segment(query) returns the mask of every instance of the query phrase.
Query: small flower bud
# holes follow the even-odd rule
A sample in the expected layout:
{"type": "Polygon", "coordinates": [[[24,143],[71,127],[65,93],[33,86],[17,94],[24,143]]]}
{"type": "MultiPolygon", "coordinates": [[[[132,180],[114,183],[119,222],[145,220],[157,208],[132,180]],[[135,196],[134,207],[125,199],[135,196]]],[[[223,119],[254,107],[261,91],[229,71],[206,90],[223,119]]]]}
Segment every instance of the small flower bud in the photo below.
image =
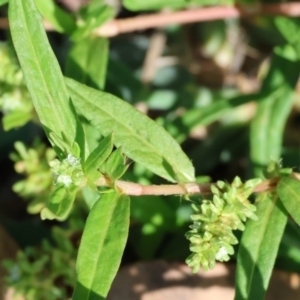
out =
{"type": "Polygon", "coordinates": [[[216,260],[223,261],[227,261],[234,252],[232,245],[239,243],[232,231],[237,229],[241,230],[245,229],[244,223],[248,218],[255,219],[256,217],[255,213],[256,207],[247,199],[255,187],[261,181],[257,180],[251,180],[243,184],[239,177],[236,177],[231,185],[219,180],[216,186],[212,185],[211,190],[213,194],[213,199],[209,200],[203,199],[201,205],[191,205],[196,213],[190,216],[194,223],[189,227],[193,230],[187,231],[186,238],[191,241],[190,250],[193,252],[186,261],[189,266],[193,269],[193,272],[198,271],[200,267],[206,270],[213,268],[216,260]]]}

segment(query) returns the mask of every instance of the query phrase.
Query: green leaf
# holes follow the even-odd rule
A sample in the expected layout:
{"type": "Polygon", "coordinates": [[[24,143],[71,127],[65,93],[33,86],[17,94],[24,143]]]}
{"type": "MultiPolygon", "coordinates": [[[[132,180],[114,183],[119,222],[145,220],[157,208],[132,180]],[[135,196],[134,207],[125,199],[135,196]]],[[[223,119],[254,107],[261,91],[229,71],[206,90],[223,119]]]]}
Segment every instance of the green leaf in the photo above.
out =
{"type": "Polygon", "coordinates": [[[245,104],[254,100],[259,100],[262,96],[259,92],[258,94],[244,95],[236,97],[229,99],[224,99],[216,101],[211,104],[204,107],[188,110],[182,117],[175,120],[174,125],[180,128],[180,135],[177,139],[177,141],[181,142],[185,140],[187,136],[193,128],[200,125],[205,126],[210,124],[214,122],[223,117],[226,112],[241,105],[245,104]]]}
{"type": "Polygon", "coordinates": [[[293,101],[294,90],[300,71],[300,66],[293,49],[288,44],[284,47],[277,47],[275,50],[270,70],[263,82],[262,90],[270,94],[259,102],[257,108],[257,112],[252,122],[250,135],[251,151],[251,158],[255,169],[255,173],[258,177],[262,175],[262,170],[269,163],[270,159],[278,160],[281,154],[282,136],[286,121],[291,109],[293,101]]]}
{"type": "Polygon", "coordinates": [[[27,112],[15,110],[15,111],[4,116],[2,120],[3,124],[4,130],[7,131],[13,128],[20,127],[24,125],[32,119],[32,114],[31,112],[27,112]]]}
{"type": "Polygon", "coordinates": [[[299,19],[295,19],[287,17],[281,16],[279,16],[274,19],[277,28],[288,43],[290,43],[295,49],[298,56],[298,60],[300,57],[300,41],[298,33],[300,28],[300,24],[299,19]]]}
{"type": "Polygon", "coordinates": [[[88,186],[84,186],[81,190],[81,192],[83,196],[85,202],[89,210],[91,210],[91,209],[95,203],[99,198],[99,191],[96,189],[92,189],[88,186]]]}
{"type": "Polygon", "coordinates": [[[87,85],[98,89],[103,90],[105,85],[109,43],[107,39],[104,38],[91,36],[91,37],[86,38],[79,41],[74,44],[69,53],[66,68],[66,76],[70,77],[78,81],[87,85]]]}
{"type": "Polygon", "coordinates": [[[282,177],[279,182],[277,186],[277,192],[284,206],[288,212],[292,217],[299,226],[300,224],[300,214],[299,210],[300,202],[300,183],[298,180],[288,177],[282,177]]]}
{"type": "Polygon", "coordinates": [[[88,217],[85,227],[80,246],[76,265],[77,273],[77,281],[72,300],[105,299],[114,278],[118,270],[127,239],[129,226],[130,197],[113,192],[102,195],[100,199],[95,203],[88,217]]]}
{"type": "Polygon", "coordinates": [[[122,152],[122,148],[120,147],[112,153],[108,159],[101,167],[101,172],[108,175],[115,180],[119,179],[126,171],[128,167],[129,166],[125,165],[126,158],[123,154],[122,152]]]}
{"type": "Polygon", "coordinates": [[[67,135],[72,144],[75,140],[83,147],[83,138],[81,125],[78,120],[67,91],[59,65],[49,44],[43,25],[41,17],[34,3],[34,0],[21,1],[17,0],[11,0],[9,6],[9,19],[11,32],[14,45],[20,62],[27,86],[29,91],[35,108],[41,122],[48,136],[50,132],[54,132],[58,137],[62,137],[63,133],[67,135]]]}
{"type": "Polygon", "coordinates": [[[51,219],[65,220],[68,215],[72,207],[78,188],[74,187],[67,189],[62,185],[59,185],[53,192],[50,197],[49,201],[47,202],[46,207],[42,209],[41,214],[42,221],[43,220],[48,219],[53,220],[51,219]]]}
{"type": "Polygon", "coordinates": [[[281,16],[277,16],[274,20],[276,26],[282,35],[286,40],[289,44],[294,44],[299,42],[299,38],[298,33],[300,28],[300,24],[299,20],[287,17],[281,16]]]}
{"type": "Polygon", "coordinates": [[[117,147],[121,146],[125,155],[143,165],[156,174],[171,181],[190,182],[194,181],[194,169],[191,163],[175,140],[160,126],[156,123],[127,103],[110,94],[104,93],[85,86],[71,79],[66,79],[70,94],[78,111],[85,117],[105,136],[114,131],[114,142],[117,147]]]}
{"type": "Polygon", "coordinates": [[[55,3],[53,0],[35,0],[36,5],[42,16],[48,21],[52,24],[55,29],[56,30],[61,33],[66,33],[70,34],[74,31],[76,27],[75,18],[70,15],[70,14],[63,10],[57,5],[55,3]]]}
{"type": "Polygon", "coordinates": [[[86,8],[81,11],[82,22],[79,26],[77,30],[72,34],[71,38],[76,41],[81,39],[92,35],[93,30],[106,22],[114,17],[115,13],[115,9],[114,8],[103,3],[98,1],[92,1],[86,8]]]}
{"type": "MultiPolygon", "coordinates": [[[[61,138],[57,136],[54,132],[50,132],[49,135],[50,142],[51,140],[55,146],[54,145],[54,150],[57,146],[59,149],[60,150],[56,150],[56,152],[60,152],[58,151],[61,150],[62,151],[61,155],[65,155],[72,152],[72,148],[69,141],[67,142],[65,141],[65,137],[63,137],[64,139],[61,138]]],[[[76,155],[75,155],[76,157],[78,156],[76,155]]]]}
{"type": "Polygon", "coordinates": [[[113,148],[113,136],[114,135],[110,134],[102,140],[89,156],[85,162],[83,166],[84,171],[87,176],[92,172],[96,170],[101,166],[111,153],[113,148]]]}
{"type": "Polygon", "coordinates": [[[0,6],[8,3],[8,0],[0,0],[0,6]]]}
{"type": "Polygon", "coordinates": [[[293,220],[289,218],[279,249],[276,261],[276,267],[283,270],[290,272],[295,272],[300,273],[300,234],[299,227],[293,220]]]}
{"type": "MultiPolygon", "coordinates": [[[[287,46],[275,48],[271,66],[262,86],[262,94],[268,95],[265,98],[260,100],[257,106],[257,112],[251,124],[250,142],[251,146],[251,157],[254,168],[254,172],[256,176],[263,176],[262,169],[268,165],[270,159],[278,161],[280,157],[281,151],[282,136],[285,123],[291,108],[294,90],[300,70],[296,55],[292,47],[287,46]]],[[[263,299],[268,286],[269,281],[275,261],[279,245],[287,219],[287,213],[277,195],[269,196],[263,193],[258,199],[257,211],[258,221],[251,221],[247,222],[246,229],[243,235],[238,255],[238,261],[236,279],[236,300],[243,299],[263,299]]]]}
{"type": "Polygon", "coordinates": [[[236,273],[236,291],[235,300],[261,300],[265,299],[265,295],[272,272],[279,246],[287,221],[287,214],[277,195],[270,196],[266,193],[262,193],[257,200],[257,221],[249,220],[246,225],[246,228],[243,234],[241,243],[239,247],[237,268],[236,273]]]}

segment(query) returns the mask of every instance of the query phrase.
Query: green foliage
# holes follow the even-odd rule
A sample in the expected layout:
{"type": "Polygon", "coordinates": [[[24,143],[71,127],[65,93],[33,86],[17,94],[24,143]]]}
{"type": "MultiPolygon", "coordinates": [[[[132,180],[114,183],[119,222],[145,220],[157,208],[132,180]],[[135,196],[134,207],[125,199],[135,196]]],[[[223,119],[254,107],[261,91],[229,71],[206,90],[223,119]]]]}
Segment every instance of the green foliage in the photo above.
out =
{"type": "Polygon", "coordinates": [[[75,18],[73,17],[64,10],[62,10],[58,5],[57,6],[53,0],[34,0],[37,7],[41,14],[45,19],[51,23],[58,32],[71,34],[75,29],[76,27],[75,18]]]}
{"type": "MultiPolygon", "coordinates": [[[[15,0],[10,1],[9,10],[10,25],[13,42],[23,71],[27,86],[29,91],[36,111],[39,117],[40,121],[49,137],[52,131],[59,137],[63,139],[67,135],[71,147],[76,140],[81,145],[82,137],[80,132],[80,127],[73,108],[57,61],[51,49],[39,14],[33,0],[22,2],[15,0]]],[[[61,149],[54,147],[60,157],[66,156],[68,153],[63,153],[61,149]]]]}
{"type": "Polygon", "coordinates": [[[45,299],[54,300],[70,298],[69,290],[73,287],[76,280],[74,269],[76,259],[77,251],[76,245],[72,243],[72,239],[80,232],[75,226],[71,229],[62,229],[55,226],[52,231],[52,237],[55,242],[54,246],[47,240],[43,240],[40,248],[28,247],[23,251],[18,252],[16,261],[5,260],[4,265],[9,272],[5,279],[7,283],[18,291],[22,291],[22,295],[28,300],[45,299]]]}
{"type": "MultiPolygon", "coordinates": [[[[238,243],[235,299],[264,299],[276,260],[287,269],[300,272],[300,258],[299,227],[288,219],[288,213],[299,226],[299,176],[280,164],[295,167],[299,162],[299,144],[292,135],[298,113],[299,98],[295,90],[300,72],[299,20],[285,17],[264,18],[260,17],[241,25],[235,20],[196,24],[183,30],[177,25],[162,29],[159,34],[167,38],[163,54],[151,63],[153,79],[140,80],[149,68],[147,60],[155,40],[142,32],[109,40],[98,36],[97,28],[116,16],[119,7],[106,5],[104,0],[93,0],[74,13],[68,12],[50,0],[9,0],[10,32],[15,52],[9,42],[0,44],[0,108],[3,115],[2,122],[5,130],[16,129],[30,121],[35,122],[33,133],[49,140],[51,148],[36,140],[30,148],[22,142],[15,142],[15,152],[10,155],[15,164],[15,170],[24,177],[13,185],[13,190],[26,200],[29,214],[40,214],[42,220],[55,220],[56,228],[51,221],[45,224],[53,229],[51,238],[55,243],[44,240],[39,247],[29,247],[19,253],[16,262],[5,262],[9,272],[7,283],[28,299],[70,299],[73,292],[73,299],[105,299],[119,267],[126,244],[137,259],[164,258],[182,260],[188,255],[188,241],[192,254],[185,260],[195,273],[201,268],[207,271],[215,266],[216,261],[228,261],[238,243]],[[194,183],[201,174],[200,190],[211,194],[204,196],[189,195],[189,188],[200,188],[194,183]],[[174,188],[194,204],[166,195],[174,188]],[[45,32],[41,16],[47,20],[60,35],[45,32]],[[208,177],[234,179],[230,185],[226,180],[207,185],[208,177]],[[142,195],[131,200],[121,186],[133,189],[128,194],[138,191],[142,195]],[[260,59],[273,48],[271,59],[262,64],[260,59]],[[247,78],[246,91],[238,86],[242,77],[247,78]],[[204,77],[217,86],[206,88],[204,77]],[[160,186],[166,179],[176,186],[160,186]],[[236,230],[243,231],[242,238],[235,234],[236,230]],[[37,129],[41,124],[47,136],[37,129]],[[246,179],[253,174],[261,179],[246,179]],[[241,30],[248,36],[241,39],[241,30]],[[193,223],[186,233],[191,218],[193,223]],[[150,188],[141,186],[153,184],[150,188]]],[[[252,1],[210,0],[145,1],[123,0],[124,8],[134,11],[189,8],[199,6],[247,3],[252,1]]],[[[12,130],[6,136],[2,132],[0,147],[8,152],[8,145],[14,137],[23,140],[22,131],[12,130]]]]}
{"type": "Polygon", "coordinates": [[[128,167],[128,165],[126,165],[126,158],[123,154],[122,152],[122,148],[117,148],[119,149],[115,150],[100,168],[101,172],[113,179],[116,180],[122,177],[122,176],[126,171],[128,167]]]}
{"type": "Polygon", "coordinates": [[[285,208],[298,225],[300,224],[300,220],[298,212],[298,210],[300,199],[300,184],[298,180],[292,178],[286,177],[282,177],[284,178],[281,178],[279,183],[277,187],[277,191],[280,198],[285,208]]]}
{"type": "Polygon", "coordinates": [[[275,194],[262,193],[257,200],[257,207],[256,214],[258,220],[248,222],[239,247],[238,258],[238,262],[236,274],[236,289],[235,300],[246,299],[265,299],[265,296],[281,239],[287,222],[287,214],[284,208],[280,202],[278,196],[275,194]]]}
{"type": "Polygon", "coordinates": [[[293,19],[285,17],[279,16],[281,17],[276,17],[275,22],[276,25],[278,29],[287,42],[295,48],[296,53],[299,59],[300,41],[300,40],[297,34],[298,31],[300,26],[300,23],[298,19],[293,19]]]}
{"type": "Polygon", "coordinates": [[[119,266],[128,235],[129,222],[130,202],[129,197],[112,191],[111,193],[104,194],[94,205],[87,220],[83,234],[76,264],[77,275],[77,281],[73,296],[73,300],[94,299],[105,299],[109,290],[111,283],[115,276],[119,266]]]}
{"type": "MultiPolygon", "coordinates": [[[[263,178],[263,168],[268,167],[266,174],[280,176],[279,169],[274,163],[268,165],[270,158],[274,160],[279,160],[281,151],[282,135],[286,121],[292,105],[293,93],[296,83],[295,76],[299,77],[299,62],[293,48],[289,45],[275,48],[273,58],[273,62],[263,83],[262,90],[268,90],[269,94],[261,100],[258,106],[258,111],[252,122],[251,127],[250,141],[251,145],[250,150],[255,175],[263,178]],[[292,66],[293,72],[290,71],[292,66]]],[[[278,199],[278,194],[262,196],[262,204],[258,206],[259,223],[262,224],[260,230],[261,238],[254,243],[253,237],[257,233],[258,225],[250,221],[243,235],[238,256],[238,261],[236,281],[236,299],[264,299],[266,291],[274,265],[281,238],[287,221],[287,217],[283,207],[278,199]],[[268,250],[269,254],[266,255],[266,248],[273,250],[268,250]],[[277,226],[271,226],[274,222],[277,226]],[[252,275],[248,276],[249,271],[252,275]],[[251,254],[247,255],[246,251],[251,254]]]]}
{"type": "Polygon", "coordinates": [[[186,139],[187,135],[191,130],[197,126],[202,125],[202,126],[210,124],[215,121],[219,119],[228,111],[234,108],[247,103],[261,96],[259,94],[255,95],[251,94],[252,95],[246,95],[235,97],[228,99],[223,99],[215,102],[205,107],[197,108],[188,111],[181,119],[177,120],[178,126],[182,126],[183,128],[180,133],[181,135],[176,139],[180,142],[186,139]]]}
{"type": "Polygon", "coordinates": [[[77,111],[85,116],[91,123],[96,128],[105,136],[114,132],[114,142],[117,147],[122,146],[124,154],[130,158],[143,165],[156,174],[173,182],[188,182],[194,181],[194,169],[190,161],[182,151],[180,147],[176,142],[163,128],[140,112],[125,102],[112,95],[95,90],[70,79],[66,79],[67,86],[77,111]]]}
{"type": "Polygon", "coordinates": [[[273,62],[267,75],[263,83],[262,92],[268,91],[268,94],[259,102],[257,112],[251,126],[251,157],[255,172],[257,176],[261,176],[262,169],[268,165],[270,159],[277,160],[280,158],[282,139],[282,134],[287,118],[292,106],[293,100],[293,93],[300,70],[300,65],[294,50],[289,44],[282,47],[276,47],[273,56],[273,62]]]}
{"type": "MultiPolygon", "coordinates": [[[[252,123],[250,139],[251,147],[251,157],[254,167],[254,171],[257,176],[263,176],[263,168],[268,165],[270,158],[277,160],[280,158],[283,130],[293,102],[293,93],[299,74],[299,63],[295,49],[288,44],[283,47],[277,47],[274,51],[272,64],[266,77],[263,82],[262,91],[269,94],[259,102],[258,111],[252,123]]],[[[238,261],[236,281],[236,299],[264,299],[267,288],[275,261],[280,242],[286,225],[287,219],[286,212],[280,202],[277,194],[263,194],[258,202],[258,208],[257,213],[260,220],[256,223],[250,221],[243,235],[238,256],[238,261]],[[259,229],[259,239],[253,237],[257,234],[258,227],[259,229]]],[[[265,174],[267,177],[276,176],[280,176],[278,167],[272,163],[265,174]]]]}
{"type": "Polygon", "coordinates": [[[89,36],[78,41],[74,44],[69,53],[65,71],[66,75],[74,79],[91,87],[97,88],[103,90],[105,84],[106,76],[106,71],[108,55],[108,48],[109,44],[108,40],[103,38],[97,37],[91,37],[89,36]],[[93,63],[97,60],[100,62],[97,64],[93,63]]]}
{"type": "MultiPolygon", "coordinates": [[[[113,135],[109,135],[103,139],[94,150],[90,154],[84,163],[83,167],[85,175],[88,177],[91,175],[93,175],[105,161],[111,153],[113,148],[113,135]]],[[[99,174],[95,174],[96,175],[95,179],[94,177],[92,177],[95,181],[99,176],[99,174]]]]}
{"type": "Polygon", "coordinates": [[[80,10],[79,13],[80,18],[78,22],[78,27],[72,35],[72,39],[76,41],[86,37],[91,36],[94,29],[95,29],[109,20],[115,16],[115,10],[111,7],[107,5],[101,0],[92,0],[88,5],[80,10]]]}
{"type": "Polygon", "coordinates": [[[33,117],[32,110],[33,109],[29,94],[24,82],[23,75],[12,48],[6,43],[0,42],[0,59],[1,63],[0,82],[0,105],[1,111],[4,115],[3,120],[2,119],[4,130],[9,130],[15,127],[23,126],[25,124],[33,117]]]}

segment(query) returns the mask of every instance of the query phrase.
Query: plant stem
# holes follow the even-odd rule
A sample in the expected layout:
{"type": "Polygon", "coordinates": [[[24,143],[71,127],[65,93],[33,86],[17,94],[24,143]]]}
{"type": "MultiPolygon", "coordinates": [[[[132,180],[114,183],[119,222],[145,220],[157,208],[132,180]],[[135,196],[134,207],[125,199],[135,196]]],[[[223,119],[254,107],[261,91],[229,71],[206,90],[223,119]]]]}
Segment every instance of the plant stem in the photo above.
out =
{"type": "Polygon", "coordinates": [[[201,8],[170,12],[165,12],[154,14],[144,15],[131,18],[113,20],[98,28],[95,32],[99,35],[109,37],[138,30],[142,30],[166,26],[172,24],[184,24],[198,22],[203,22],[222,19],[245,17],[250,17],[254,15],[283,15],[293,17],[300,16],[300,2],[292,2],[290,3],[262,4],[235,6],[218,6],[201,8]]]}
{"type": "MultiPolygon", "coordinates": [[[[218,6],[201,8],[170,12],[164,12],[153,14],[139,16],[131,18],[112,20],[96,29],[94,34],[106,37],[110,37],[125,33],[152,28],[162,27],[172,24],[184,24],[198,22],[203,22],[222,19],[245,17],[251,17],[254,15],[282,15],[292,17],[300,16],[300,2],[290,2],[288,3],[260,4],[237,6],[218,6]]],[[[0,18],[0,29],[7,29],[9,25],[7,18],[0,18]]],[[[47,22],[45,22],[45,29],[50,31],[55,29],[47,22]]]]}
{"type": "MultiPolygon", "coordinates": [[[[95,183],[98,186],[118,187],[124,194],[131,196],[154,195],[184,195],[211,194],[211,185],[215,185],[215,183],[206,183],[202,184],[196,183],[191,183],[168,185],[154,185],[146,186],[141,184],[119,180],[115,181],[115,183],[109,178],[105,176],[98,179],[95,183]]],[[[274,190],[280,178],[280,177],[266,180],[259,184],[254,190],[255,193],[257,193],[274,190]]],[[[300,173],[294,173],[290,176],[300,181],[300,173]]]]}

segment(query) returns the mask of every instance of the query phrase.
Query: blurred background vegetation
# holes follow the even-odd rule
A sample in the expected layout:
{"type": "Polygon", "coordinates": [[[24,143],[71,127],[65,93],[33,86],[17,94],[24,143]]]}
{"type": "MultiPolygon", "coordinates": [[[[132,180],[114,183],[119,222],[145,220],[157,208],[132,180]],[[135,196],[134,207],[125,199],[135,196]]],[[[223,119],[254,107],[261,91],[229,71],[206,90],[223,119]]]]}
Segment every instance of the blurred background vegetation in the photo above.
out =
{"type": "MultiPolygon", "coordinates": [[[[130,103],[166,128],[179,143],[193,162],[199,182],[214,181],[220,179],[230,181],[237,175],[244,179],[250,178],[258,172],[251,154],[254,146],[263,143],[259,134],[266,126],[274,126],[268,120],[255,130],[251,124],[262,104],[274,97],[282,104],[282,110],[286,109],[285,98],[292,98],[291,110],[283,131],[276,132],[283,141],[281,154],[283,166],[299,171],[300,155],[300,88],[298,84],[300,51],[295,53],[290,50],[291,45],[298,49],[300,22],[298,18],[259,16],[249,18],[221,20],[183,25],[170,25],[164,28],[144,30],[121,35],[108,39],[97,37],[85,40],[85,31],[89,31],[94,21],[98,25],[112,18],[126,18],[165,9],[179,9],[209,5],[235,4],[231,1],[194,0],[160,1],[116,0],[106,1],[109,8],[101,1],[75,1],[59,0],[57,5],[83,22],[84,26],[73,35],[49,31],[48,37],[65,74],[89,85],[113,94],[130,103]],[[285,62],[286,57],[294,63],[289,64],[285,62]],[[278,87],[282,87],[281,93],[276,93],[278,87]]],[[[75,265],[76,253],[89,207],[85,190],[79,195],[70,217],[64,222],[41,221],[38,214],[51,190],[53,178],[47,163],[56,156],[50,148],[33,109],[11,41],[9,31],[2,29],[0,33],[0,105],[3,125],[0,129],[1,168],[0,203],[0,224],[21,249],[15,260],[6,260],[6,283],[22,293],[29,299],[66,299],[70,297],[75,280],[75,265]]],[[[189,255],[189,245],[183,234],[188,230],[191,211],[190,204],[179,197],[163,197],[145,196],[132,199],[130,233],[122,264],[126,264],[142,260],[160,259],[182,261],[189,255]]],[[[280,246],[276,267],[300,273],[300,230],[290,219],[280,246]]],[[[122,179],[146,184],[159,184],[164,182],[139,164],[132,164],[122,179]]],[[[86,128],[93,146],[101,136],[86,123],[86,128]]],[[[7,5],[0,6],[0,16],[7,17],[7,5]]],[[[238,4],[256,5],[256,1],[241,0],[238,4]]],[[[6,244],[5,235],[0,235],[0,245],[6,244]]]]}

